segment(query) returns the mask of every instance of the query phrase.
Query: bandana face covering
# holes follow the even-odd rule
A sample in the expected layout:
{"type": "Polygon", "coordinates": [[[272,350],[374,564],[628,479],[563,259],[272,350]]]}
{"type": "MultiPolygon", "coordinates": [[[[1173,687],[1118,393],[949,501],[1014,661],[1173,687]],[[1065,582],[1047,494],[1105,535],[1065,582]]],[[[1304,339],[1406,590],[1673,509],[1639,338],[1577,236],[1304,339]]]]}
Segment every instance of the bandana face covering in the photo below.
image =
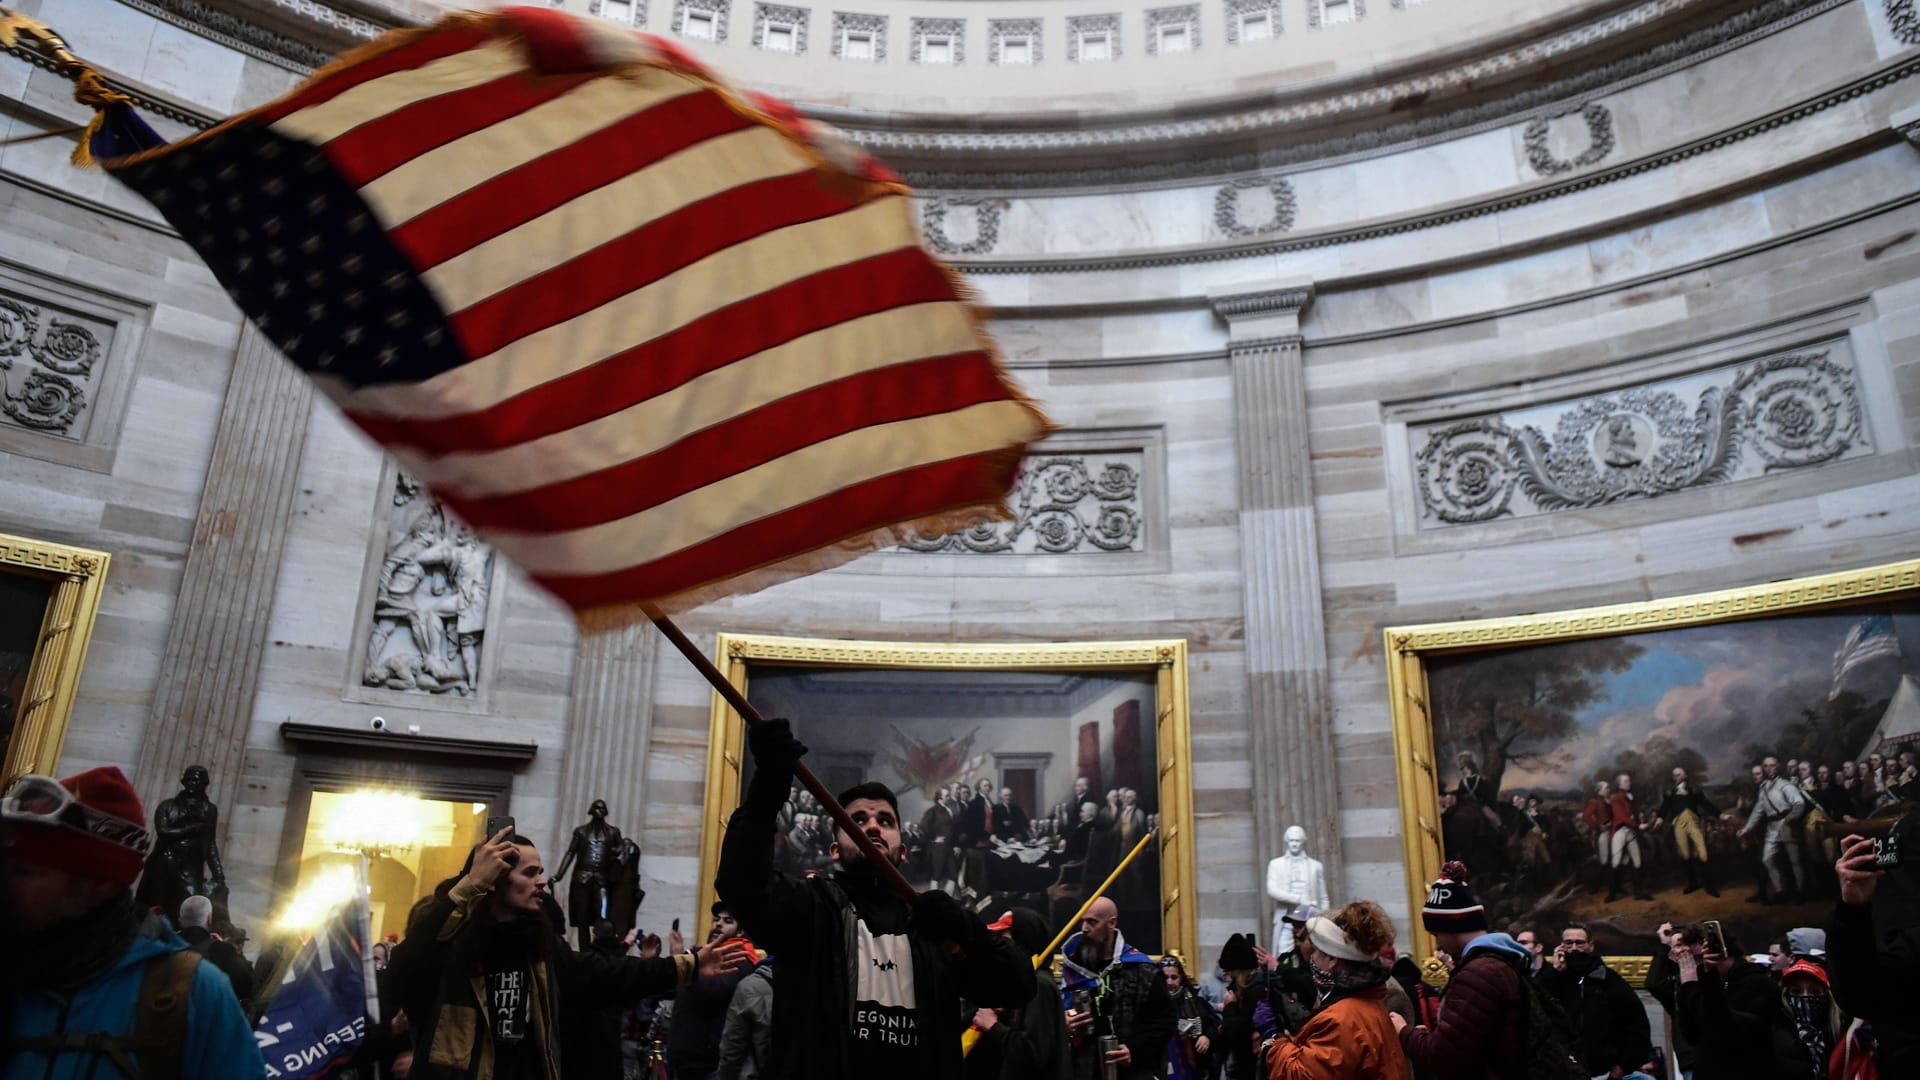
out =
{"type": "Polygon", "coordinates": [[[1787,995],[1786,1001],[1801,1042],[1808,1048],[1813,1058],[1811,1075],[1817,1080],[1826,1080],[1828,1060],[1832,1041],[1828,1023],[1830,1015],[1830,996],[1822,995],[1787,995]]]}

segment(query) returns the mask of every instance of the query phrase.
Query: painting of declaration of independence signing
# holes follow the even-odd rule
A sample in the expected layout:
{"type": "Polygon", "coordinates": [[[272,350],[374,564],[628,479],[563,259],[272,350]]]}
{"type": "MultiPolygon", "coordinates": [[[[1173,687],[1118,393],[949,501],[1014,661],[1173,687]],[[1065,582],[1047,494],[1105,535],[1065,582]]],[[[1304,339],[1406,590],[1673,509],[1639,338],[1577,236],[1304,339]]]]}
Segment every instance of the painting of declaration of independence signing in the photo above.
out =
{"type": "MultiPolygon", "coordinates": [[[[949,891],[968,906],[993,915],[1019,905],[1044,913],[1056,929],[1159,823],[1152,676],[1121,673],[983,672],[778,668],[755,673],[749,696],[768,716],[795,716],[795,732],[809,744],[816,769],[833,791],[875,779],[895,791],[907,856],[904,874],[916,888],[949,891]]],[[[817,801],[796,782],[780,822],[774,859],[784,871],[801,875],[830,871],[833,825],[817,801]]],[[[1150,953],[1162,951],[1159,862],[1150,842],[1108,892],[1121,909],[1120,929],[1129,943],[1150,953]]]]}

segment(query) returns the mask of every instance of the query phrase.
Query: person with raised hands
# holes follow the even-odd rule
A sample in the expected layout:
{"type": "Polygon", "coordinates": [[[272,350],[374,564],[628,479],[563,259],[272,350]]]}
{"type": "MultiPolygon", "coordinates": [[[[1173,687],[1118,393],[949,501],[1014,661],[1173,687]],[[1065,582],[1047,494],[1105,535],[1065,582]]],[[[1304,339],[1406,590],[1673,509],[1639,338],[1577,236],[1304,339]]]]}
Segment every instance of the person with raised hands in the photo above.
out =
{"type": "Polygon", "coordinates": [[[565,1074],[562,1020],[570,1010],[620,1007],[706,977],[724,976],[747,963],[747,945],[736,940],[673,956],[648,959],[573,951],[554,930],[546,915],[548,878],[538,849],[508,827],[488,837],[473,849],[459,875],[444,881],[410,919],[405,939],[393,950],[388,970],[413,1032],[413,1080],[557,1080],[565,1074]]]}

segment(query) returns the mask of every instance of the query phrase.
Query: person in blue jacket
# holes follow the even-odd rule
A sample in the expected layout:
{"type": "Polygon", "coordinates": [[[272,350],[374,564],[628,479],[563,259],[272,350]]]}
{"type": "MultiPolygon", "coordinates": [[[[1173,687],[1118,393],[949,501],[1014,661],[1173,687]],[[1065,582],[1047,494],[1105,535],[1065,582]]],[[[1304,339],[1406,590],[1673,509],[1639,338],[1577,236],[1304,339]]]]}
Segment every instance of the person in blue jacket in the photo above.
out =
{"type": "Polygon", "coordinates": [[[0,800],[0,899],[5,901],[0,923],[0,1025],[0,1080],[167,1080],[252,1080],[265,1077],[265,1066],[249,1024],[225,974],[195,953],[159,919],[148,918],[135,904],[132,889],[152,844],[143,809],[131,785],[118,768],[104,766],[58,781],[37,774],[20,777],[0,800]]]}

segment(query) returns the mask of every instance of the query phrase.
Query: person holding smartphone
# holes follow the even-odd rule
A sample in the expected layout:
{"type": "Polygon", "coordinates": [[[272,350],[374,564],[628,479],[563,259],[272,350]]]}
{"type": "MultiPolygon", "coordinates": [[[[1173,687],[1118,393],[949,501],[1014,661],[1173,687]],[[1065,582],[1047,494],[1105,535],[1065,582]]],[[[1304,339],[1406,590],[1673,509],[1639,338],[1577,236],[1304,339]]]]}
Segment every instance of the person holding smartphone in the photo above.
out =
{"type": "Polygon", "coordinates": [[[1920,1076],[1920,1009],[1914,1006],[1920,989],[1920,858],[1914,851],[1920,840],[1920,811],[1910,811],[1881,839],[1852,834],[1843,839],[1835,868],[1841,895],[1827,926],[1827,957],[1832,973],[1832,993],[1843,1010],[1872,1024],[1877,1043],[1881,1077],[1920,1076]]]}
{"type": "Polygon", "coordinates": [[[1694,1080],[1802,1080],[1813,1075],[1814,1063],[1804,1043],[1799,1038],[1776,983],[1763,968],[1744,959],[1734,938],[1715,920],[1677,930],[1669,954],[1677,969],[1676,1020],[1683,1036],[1694,1046],[1694,1080]]]}
{"type": "Polygon", "coordinates": [[[413,1080],[556,1080],[565,1074],[561,1032],[569,1011],[623,1006],[707,976],[727,975],[745,963],[746,946],[734,942],[671,957],[644,959],[572,951],[554,931],[546,916],[548,880],[541,856],[531,841],[504,825],[474,848],[458,876],[442,882],[409,921],[405,939],[393,950],[389,968],[400,1003],[410,1018],[414,1049],[413,1080]]]}

